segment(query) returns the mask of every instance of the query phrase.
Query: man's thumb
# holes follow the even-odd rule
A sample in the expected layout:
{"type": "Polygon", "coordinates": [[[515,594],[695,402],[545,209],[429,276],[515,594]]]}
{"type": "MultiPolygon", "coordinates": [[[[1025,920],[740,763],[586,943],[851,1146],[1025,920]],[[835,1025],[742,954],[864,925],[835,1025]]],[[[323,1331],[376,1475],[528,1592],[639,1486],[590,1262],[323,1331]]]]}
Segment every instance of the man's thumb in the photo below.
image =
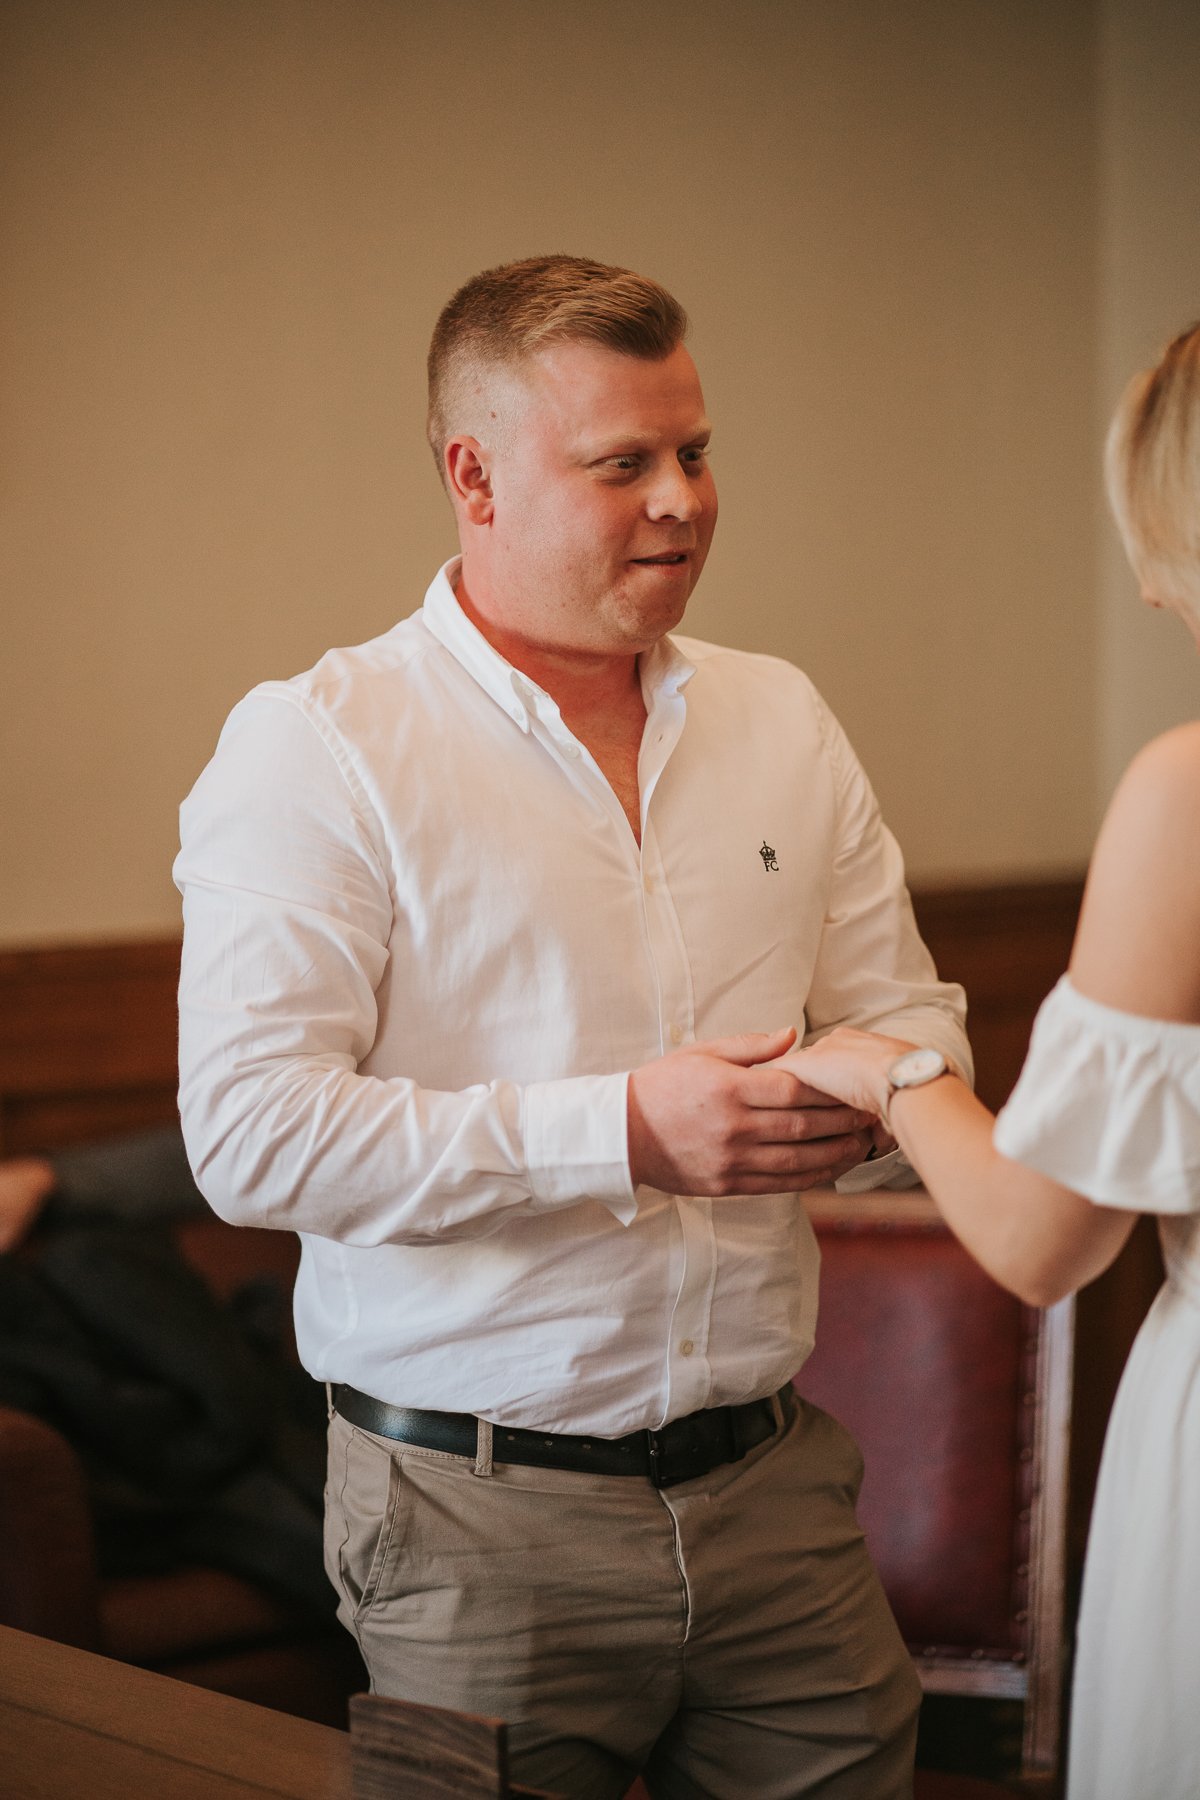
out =
{"type": "Polygon", "coordinates": [[[795,1043],[798,1033],[793,1025],[771,1032],[750,1032],[735,1034],[725,1038],[706,1041],[696,1047],[707,1053],[742,1066],[749,1066],[773,1060],[786,1052],[795,1043]]]}

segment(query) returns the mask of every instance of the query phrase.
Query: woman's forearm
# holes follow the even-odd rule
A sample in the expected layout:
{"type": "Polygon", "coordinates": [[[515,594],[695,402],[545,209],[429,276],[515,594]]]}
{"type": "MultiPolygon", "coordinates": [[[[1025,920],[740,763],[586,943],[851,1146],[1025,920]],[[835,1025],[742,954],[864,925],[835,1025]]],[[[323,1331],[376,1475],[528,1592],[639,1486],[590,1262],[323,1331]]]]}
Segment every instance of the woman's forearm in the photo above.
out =
{"type": "Polygon", "coordinates": [[[1129,1236],[1136,1214],[1096,1205],[1045,1176],[1003,1156],[993,1147],[993,1116],[960,1080],[949,1075],[924,1086],[896,1091],[887,1108],[892,1131],[957,1237],[993,1278],[1030,1305],[1046,1306],[1097,1277],[1109,1266],[1129,1236]]]}

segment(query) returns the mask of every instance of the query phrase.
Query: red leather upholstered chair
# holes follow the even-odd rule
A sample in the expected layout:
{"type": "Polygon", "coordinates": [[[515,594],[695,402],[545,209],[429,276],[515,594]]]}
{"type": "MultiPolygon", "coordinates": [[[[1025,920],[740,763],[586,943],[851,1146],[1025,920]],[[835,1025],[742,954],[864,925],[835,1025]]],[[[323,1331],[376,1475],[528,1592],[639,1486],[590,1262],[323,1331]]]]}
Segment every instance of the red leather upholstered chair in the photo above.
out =
{"type": "MultiPolygon", "coordinates": [[[[1073,1301],[1041,1313],[1023,1306],[985,1276],[956,1242],[924,1193],[843,1198],[821,1192],[809,1208],[823,1253],[817,1347],[794,1385],[852,1429],[864,1453],[866,1468],[859,1509],[863,1529],[926,1692],[1020,1701],[1024,1710],[1020,1778],[1030,1791],[1052,1792],[1059,1767],[1064,1669],[1064,1565],[1073,1301]]],[[[931,1774],[920,1778],[917,1793],[941,1800],[989,1792],[989,1787],[931,1774]]]]}

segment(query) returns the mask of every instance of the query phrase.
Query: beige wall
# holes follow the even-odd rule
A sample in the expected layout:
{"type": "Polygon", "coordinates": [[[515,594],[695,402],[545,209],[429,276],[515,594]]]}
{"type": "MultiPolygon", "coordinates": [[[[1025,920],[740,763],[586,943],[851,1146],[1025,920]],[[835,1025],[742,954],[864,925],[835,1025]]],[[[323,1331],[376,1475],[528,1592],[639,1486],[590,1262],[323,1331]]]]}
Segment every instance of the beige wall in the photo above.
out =
{"type": "Polygon", "coordinates": [[[5,669],[0,944],[173,928],[175,813],[232,703],[254,680],[303,668],[330,642],[359,640],[412,609],[453,535],[422,437],[422,355],[437,308],[457,282],[486,263],[549,248],[577,249],[657,274],[688,304],[712,416],[724,516],[690,628],[797,659],[816,677],[858,744],[919,880],[1058,873],[1081,861],[1095,826],[1099,650],[1112,662],[1114,625],[1098,626],[1097,343],[1123,368],[1129,346],[1101,300],[1136,242],[1154,264],[1162,227],[1135,232],[1145,114],[1132,103],[1102,138],[1100,100],[1123,84],[1115,41],[1144,10],[1133,1],[1035,0],[863,0],[837,7],[810,0],[609,0],[601,7],[542,0],[10,0],[0,13],[0,307],[6,343],[0,445],[0,571],[5,669]],[[1120,226],[1102,233],[1101,196],[1121,181],[1120,226]]]}

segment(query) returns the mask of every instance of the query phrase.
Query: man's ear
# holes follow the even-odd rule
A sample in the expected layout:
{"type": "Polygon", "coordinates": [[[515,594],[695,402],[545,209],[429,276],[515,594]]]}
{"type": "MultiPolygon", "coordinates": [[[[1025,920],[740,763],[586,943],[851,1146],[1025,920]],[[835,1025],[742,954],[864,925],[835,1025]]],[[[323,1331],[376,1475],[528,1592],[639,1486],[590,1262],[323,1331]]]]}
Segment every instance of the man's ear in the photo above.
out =
{"type": "Polygon", "coordinates": [[[461,508],[469,522],[476,525],[490,524],[494,508],[490,472],[490,456],[476,438],[463,436],[452,438],[447,442],[444,452],[444,465],[449,493],[456,506],[461,508]]]}

